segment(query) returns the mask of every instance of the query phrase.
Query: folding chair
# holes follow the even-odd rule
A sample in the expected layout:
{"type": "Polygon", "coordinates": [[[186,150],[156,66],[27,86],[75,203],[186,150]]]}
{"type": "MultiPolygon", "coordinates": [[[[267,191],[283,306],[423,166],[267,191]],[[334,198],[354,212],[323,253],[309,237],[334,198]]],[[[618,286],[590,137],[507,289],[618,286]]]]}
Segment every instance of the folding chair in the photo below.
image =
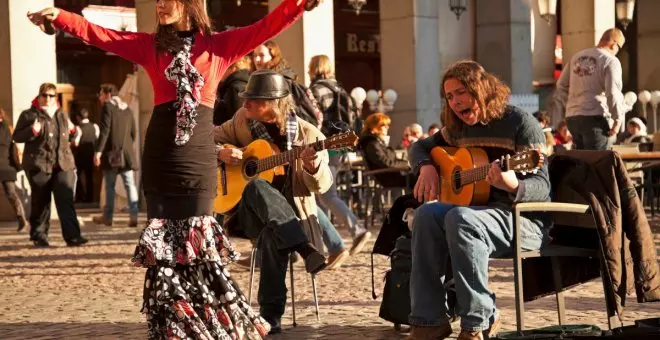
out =
{"type": "MultiPolygon", "coordinates": [[[[256,265],[257,247],[253,247],[251,254],[250,275],[249,283],[248,300],[248,304],[251,304],[251,300],[253,289],[253,282],[256,265]]],[[[292,309],[293,327],[297,327],[296,317],[295,302],[295,292],[293,263],[290,259],[289,264],[291,293],[292,303],[292,309]]],[[[314,274],[311,274],[312,287],[313,291],[315,307],[317,322],[320,322],[319,306],[315,276],[314,274]]]]}

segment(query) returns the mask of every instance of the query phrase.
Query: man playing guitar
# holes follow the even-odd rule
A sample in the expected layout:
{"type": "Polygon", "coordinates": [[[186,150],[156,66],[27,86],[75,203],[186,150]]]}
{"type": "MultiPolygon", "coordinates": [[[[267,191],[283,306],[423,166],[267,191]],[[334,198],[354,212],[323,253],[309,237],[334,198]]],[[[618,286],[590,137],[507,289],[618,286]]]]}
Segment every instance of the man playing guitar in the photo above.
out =
{"type": "MultiPolygon", "coordinates": [[[[494,293],[488,289],[488,258],[505,256],[512,253],[512,206],[513,202],[549,201],[550,187],[547,165],[543,164],[535,173],[518,174],[513,171],[502,171],[498,163],[492,163],[485,180],[492,186],[486,206],[458,206],[443,202],[430,202],[422,205],[416,212],[412,234],[411,308],[410,321],[412,329],[407,339],[444,339],[452,333],[449,317],[454,311],[447,311],[445,290],[442,284],[449,256],[451,260],[457,298],[458,314],[461,318],[460,340],[482,339],[495,336],[499,327],[499,314],[495,306],[494,293]]],[[[413,193],[421,203],[438,199],[440,180],[430,156],[432,149],[437,146],[470,147],[483,148],[491,163],[503,155],[531,149],[538,149],[545,144],[544,134],[533,116],[507,104],[511,89],[474,61],[461,61],[451,66],[444,75],[442,81],[442,95],[445,101],[442,117],[443,127],[441,132],[414,144],[410,150],[410,164],[420,174],[413,193]]],[[[545,239],[551,222],[543,215],[528,214],[522,218],[521,229],[522,247],[527,250],[539,249],[545,239]]]]}
{"type": "MultiPolygon", "coordinates": [[[[245,233],[251,240],[255,240],[261,255],[261,271],[258,298],[261,316],[271,324],[271,333],[281,332],[280,320],[285,308],[286,296],[285,275],[290,253],[295,251],[303,257],[307,272],[315,274],[324,269],[326,258],[315,248],[323,245],[321,232],[316,215],[317,209],[313,193],[327,191],[333,181],[329,167],[327,151],[317,152],[313,147],[306,147],[301,153],[299,158],[289,163],[283,170],[275,175],[271,184],[260,178],[251,180],[244,190],[231,224],[245,233]]],[[[228,167],[243,163],[243,152],[238,148],[246,146],[256,140],[267,140],[282,151],[326,139],[317,128],[295,116],[293,103],[289,96],[290,90],[283,76],[271,70],[259,70],[251,75],[245,91],[238,95],[245,97],[244,107],[237,112],[232,119],[215,129],[215,143],[220,144],[231,144],[237,147],[219,147],[218,159],[228,167]]]]}

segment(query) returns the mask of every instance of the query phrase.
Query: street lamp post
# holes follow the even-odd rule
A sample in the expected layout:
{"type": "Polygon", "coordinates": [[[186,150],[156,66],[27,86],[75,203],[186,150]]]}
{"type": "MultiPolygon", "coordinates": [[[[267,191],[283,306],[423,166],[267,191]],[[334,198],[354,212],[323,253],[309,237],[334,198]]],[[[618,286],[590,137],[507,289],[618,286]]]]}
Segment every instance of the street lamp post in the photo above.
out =
{"type": "Polygon", "coordinates": [[[557,0],[538,0],[539,15],[550,25],[553,17],[557,16],[556,15],[557,0]]]}
{"type": "Polygon", "coordinates": [[[357,87],[351,90],[351,96],[355,101],[358,108],[361,112],[365,100],[368,103],[369,107],[372,112],[380,112],[385,113],[394,110],[394,105],[398,97],[398,95],[394,89],[389,89],[384,91],[372,89],[366,92],[362,87],[357,87]]]}
{"type": "Polygon", "coordinates": [[[348,2],[354,9],[356,13],[356,15],[359,15],[362,8],[367,2],[367,0],[348,0],[348,2]]]}
{"type": "Polygon", "coordinates": [[[633,17],[634,10],[635,4],[635,0],[617,0],[616,5],[615,3],[616,9],[616,17],[623,27],[624,31],[627,28],[628,24],[632,21],[633,17]]]}
{"type": "Polygon", "coordinates": [[[449,3],[450,10],[455,13],[457,21],[458,19],[459,21],[461,14],[467,10],[467,0],[450,0],[449,3]]]}

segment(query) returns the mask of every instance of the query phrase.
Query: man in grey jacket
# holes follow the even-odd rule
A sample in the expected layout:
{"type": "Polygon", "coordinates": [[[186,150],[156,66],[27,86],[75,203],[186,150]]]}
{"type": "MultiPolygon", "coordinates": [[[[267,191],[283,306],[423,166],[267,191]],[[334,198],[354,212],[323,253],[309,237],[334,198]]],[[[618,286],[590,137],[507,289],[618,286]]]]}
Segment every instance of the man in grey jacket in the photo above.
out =
{"type": "Polygon", "coordinates": [[[626,42],[623,34],[619,29],[611,28],[604,32],[597,46],[580,51],[573,56],[565,66],[557,83],[556,100],[558,106],[565,114],[569,130],[574,137],[574,149],[601,150],[606,150],[610,148],[621,125],[625,120],[625,114],[633,108],[624,102],[624,97],[622,91],[622,73],[621,64],[616,55],[626,42]]]}

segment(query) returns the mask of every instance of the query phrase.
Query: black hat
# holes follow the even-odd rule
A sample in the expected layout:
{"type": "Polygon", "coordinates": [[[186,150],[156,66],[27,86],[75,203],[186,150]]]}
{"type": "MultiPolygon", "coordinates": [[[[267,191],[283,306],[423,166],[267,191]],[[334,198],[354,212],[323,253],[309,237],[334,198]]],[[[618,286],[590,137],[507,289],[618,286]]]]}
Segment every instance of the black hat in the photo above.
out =
{"type": "Polygon", "coordinates": [[[247,83],[245,91],[240,92],[239,95],[241,98],[252,99],[277,99],[285,97],[290,94],[290,88],[288,83],[284,77],[279,73],[267,69],[265,70],[260,70],[253,72],[247,83]]]}

